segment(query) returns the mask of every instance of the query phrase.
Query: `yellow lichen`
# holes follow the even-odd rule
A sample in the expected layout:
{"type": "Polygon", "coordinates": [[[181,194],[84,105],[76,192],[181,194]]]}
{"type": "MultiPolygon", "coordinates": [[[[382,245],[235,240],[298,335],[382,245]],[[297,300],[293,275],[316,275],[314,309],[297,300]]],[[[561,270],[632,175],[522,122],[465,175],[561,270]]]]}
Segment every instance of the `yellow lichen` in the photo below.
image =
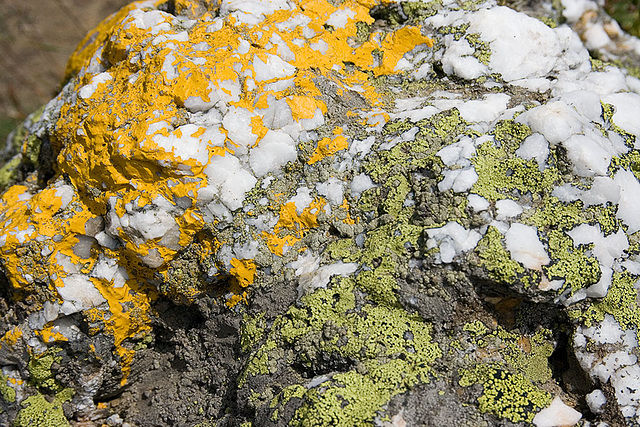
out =
{"type": "Polygon", "coordinates": [[[342,205],[339,206],[339,208],[345,211],[346,215],[345,219],[342,221],[346,224],[352,225],[356,223],[356,222],[351,216],[349,210],[350,209],[349,204],[347,199],[345,198],[343,201],[342,205]]]}
{"type": "Polygon", "coordinates": [[[68,338],[63,335],[63,334],[59,332],[54,330],[54,326],[48,326],[39,331],[36,331],[36,334],[40,336],[45,343],[52,343],[57,342],[68,341],[68,338]]]}
{"type": "Polygon", "coordinates": [[[10,346],[14,346],[17,342],[23,335],[23,331],[18,327],[15,327],[5,333],[0,340],[0,348],[2,347],[2,343],[8,344],[10,346]]]}
{"type": "Polygon", "coordinates": [[[282,257],[286,247],[288,249],[294,246],[304,235],[309,230],[318,226],[318,222],[317,218],[321,209],[323,209],[326,202],[323,198],[318,198],[311,203],[308,207],[304,208],[300,216],[297,212],[296,206],[294,202],[290,202],[286,203],[281,206],[279,219],[274,228],[272,233],[263,232],[263,237],[272,253],[282,257]]]}
{"type": "MultiPolygon", "coordinates": [[[[291,9],[268,12],[255,24],[244,24],[232,14],[221,18],[201,2],[175,0],[175,10],[194,20],[187,29],[168,13],[155,11],[153,27],[140,18],[142,11],[151,11],[166,1],[134,2],[104,21],[82,41],[66,67],[67,90],[77,94],[63,103],[50,135],[55,156],[55,175],[46,188],[35,192],[35,174],[28,179],[29,186],[14,185],[0,198],[0,253],[7,276],[16,291],[33,289],[35,272],[53,294],[62,292],[73,274],[89,275],[101,256],[113,259],[126,270],[128,278],[116,286],[115,281],[93,276],[84,285],[94,287],[104,300],[99,306],[83,310],[92,334],[106,331],[113,336],[125,383],[134,353],[130,340],[149,331],[151,303],[157,296],[153,278],[168,277],[169,264],[181,250],[198,241],[202,261],[213,256],[221,243],[206,245],[196,237],[205,224],[201,192],[212,183],[206,169],[213,158],[222,158],[257,147],[270,130],[264,119],[264,110],[275,100],[284,100],[291,110],[292,120],[300,124],[328,112],[317,77],[335,83],[339,92],[357,91],[373,110],[381,101],[369,77],[394,73],[403,55],[420,45],[433,45],[420,27],[404,26],[389,32],[373,31],[365,41],[357,44],[358,23],[373,24],[369,11],[378,1],[345,1],[337,6],[326,0],[297,1],[291,9]],[[224,124],[207,127],[188,123],[188,108],[199,103],[210,107],[219,102],[226,111],[233,108],[246,113],[255,141],[241,148],[224,124]],[[115,249],[99,244],[80,254],[77,249],[91,222],[110,219],[109,234],[118,238],[115,249]],[[166,234],[132,233],[126,223],[137,215],[143,223],[159,215],[175,226],[166,234]],[[25,268],[23,252],[30,245],[43,253],[40,266],[25,268]],[[262,78],[258,65],[282,60],[280,77],[262,78]],[[326,24],[335,12],[344,12],[345,19],[334,25],[326,24]],[[303,33],[301,26],[281,29],[302,17],[309,31],[303,33]],[[171,141],[183,140],[187,148],[177,149],[171,141]]],[[[279,201],[272,209],[280,215],[275,227],[260,236],[274,255],[281,256],[298,242],[307,231],[318,226],[318,215],[327,202],[319,197],[298,214],[294,202],[279,201]]],[[[253,260],[233,259],[230,270],[219,272],[221,279],[232,277],[228,306],[246,299],[248,286],[254,281],[257,266],[253,260]]],[[[308,163],[313,164],[348,147],[348,139],[338,127],[333,138],[320,139],[308,163]]],[[[45,342],[63,339],[47,328],[39,333],[45,342]]],[[[361,112],[369,120],[388,120],[388,115],[361,112]]],[[[346,224],[353,224],[346,203],[338,208],[346,210],[346,224]]]]}
{"type": "Polygon", "coordinates": [[[342,134],[342,128],[336,128],[334,131],[334,138],[324,138],[317,142],[317,146],[311,157],[308,161],[308,164],[313,164],[321,160],[326,157],[334,154],[341,150],[348,149],[348,144],[347,139],[342,134]]]}

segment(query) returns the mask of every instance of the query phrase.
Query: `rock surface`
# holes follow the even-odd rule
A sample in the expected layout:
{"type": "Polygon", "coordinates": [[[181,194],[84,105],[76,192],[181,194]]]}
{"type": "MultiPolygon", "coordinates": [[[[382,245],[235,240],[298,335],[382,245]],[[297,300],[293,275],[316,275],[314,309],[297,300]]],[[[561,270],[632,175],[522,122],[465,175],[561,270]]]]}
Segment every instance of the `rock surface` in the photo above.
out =
{"type": "Polygon", "coordinates": [[[0,423],[19,426],[106,425],[120,426],[415,425],[640,425],[640,365],[638,361],[640,250],[640,151],[639,41],[617,30],[592,1],[574,1],[509,8],[492,2],[258,1],[151,0],[132,3],[91,32],[70,59],[63,91],[14,133],[7,148],[12,157],[1,171],[0,257],[3,275],[0,287],[0,423]]]}

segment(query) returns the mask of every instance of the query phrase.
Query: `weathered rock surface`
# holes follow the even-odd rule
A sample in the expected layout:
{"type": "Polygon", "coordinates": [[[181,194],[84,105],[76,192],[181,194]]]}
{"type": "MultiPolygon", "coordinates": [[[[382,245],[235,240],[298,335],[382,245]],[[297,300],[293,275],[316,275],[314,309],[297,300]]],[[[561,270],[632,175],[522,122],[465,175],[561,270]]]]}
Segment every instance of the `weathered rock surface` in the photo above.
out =
{"type": "Polygon", "coordinates": [[[0,423],[19,426],[106,425],[164,426],[373,425],[640,425],[640,365],[638,361],[640,250],[640,82],[637,77],[640,41],[624,34],[591,2],[539,3],[513,9],[490,2],[256,1],[137,1],[106,20],[82,42],[70,60],[64,90],[12,135],[1,176],[4,193],[0,201],[1,316],[0,321],[0,423]]]}

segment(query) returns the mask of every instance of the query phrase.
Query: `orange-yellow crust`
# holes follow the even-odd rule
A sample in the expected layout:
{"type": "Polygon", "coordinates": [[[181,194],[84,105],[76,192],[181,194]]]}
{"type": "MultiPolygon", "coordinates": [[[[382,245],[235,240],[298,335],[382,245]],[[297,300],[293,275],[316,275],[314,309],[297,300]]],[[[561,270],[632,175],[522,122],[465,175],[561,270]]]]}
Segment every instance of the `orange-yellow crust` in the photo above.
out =
{"type": "MultiPolygon", "coordinates": [[[[16,290],[27,290],[33,285],[33,272],[25,271],[20,253],[27,244],[38,244],[48,265],[43,274],[51,291],[64,288],[71,274],[88,275],[90,283],[106,302],[83,311],[94,332],[107,331],[113,336],[126,380],[134,352],[128,339],[142,336],[149,329],[151,304],[158,294],[152,283],[159,277],[167,278],[169,265],[181,249],[189,246],[203,227],[206,215],[201,194],[212,182],[205,168],[213,158],[233,156],[242,149],[222,124],[189,124],[190,109],[203,111],[217,104],[224,111],[234,107],[251,115],[248,127],[256,139],[246,150],[257,148],[270,131],[263,118],[273,99],[287,101],[294,124],[328,113],[316,78],[328,79],[341,91],[356,90],[374,109],[381,101],[369,77],[394,73],[403,55],[420,45],[432,46],[420,27],[406,26],[387,33],[374,31],[365,42],[357,42],[358,23],[371,24],[370,8],[377,2],[348,0],[337,6],[326,0],[297,1],[290,10],[278,10],[261,17],[259,24],[245,24],[234,14],[221,18],[212,11],[204,11],[199,2],[175,1],[176,12],[197,19],[181,24],[172,15],[154,10],[165,1],[134,2],[100,24],[81,43],[68,62],[66,77],[70,82],[64,92],[77,94],[63,102],[50,139],[57,156],[56,176],[48,187],[33,193],[24,185],[13,186],[0,198],[0,234],[4,240],[0,252],[8,278],[16,290]],[[114,247],[106,243],[94,244],[87,259],[77,253],[90,222],[106,217],[114,247]],[[114,260],[126,270],[128,278],[119,284],[92,274],[100,255],[114,260]],[[169,229],[162,235],[141,232],[146,222],[157,221],[169,229]],[[264,78],[259,64],[275,66],[277,77],[264,78]],[[307,27],[288,25],[302,18],[307,27]],[[178,148],[175,141],[189,141],[178,148]]],[[[300,241],[307,231],[318,226],[318,215],[328,202],[318,197],[299,214],[295,203],[281,199],[272,209],[279,217],[273,229],[256,236],[277,257],[300,241]]],[[[255,281],[257,268],[255,260],[235,258],[217,274],[222,278],[232,278],[228,306],[246,300],[248,287],[255,281]]],[[[312,165],[349,148],[349,139],[338,126],[332,138],[320,139],[307,164],[312,165]]],[[[201,259],[212,257],[224,242],[206,245],[200,240],[201,259]]],[[[39,332],[46,343],[64,338],[53,332],[50,326],[39,332]]],[[[354,224],[347,202],[333,208],[346,211],[345,223],[354,224]]],[[[5,335],[3,342],[12,343],[13,335],[5,335]]]]}

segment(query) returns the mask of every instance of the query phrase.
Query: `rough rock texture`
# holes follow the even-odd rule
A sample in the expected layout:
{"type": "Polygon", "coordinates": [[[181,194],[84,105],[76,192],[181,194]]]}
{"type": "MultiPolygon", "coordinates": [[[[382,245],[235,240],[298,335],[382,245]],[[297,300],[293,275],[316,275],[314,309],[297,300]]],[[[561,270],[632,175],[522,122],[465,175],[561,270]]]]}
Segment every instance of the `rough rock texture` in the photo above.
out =
{"type": "Polygon", "coordinates": [[[136,2],[106,20],[82,42],[70,60],[64,90],[11,136],[1,176],[0,255],[3,275],[0,282],[0,423],[21,426],[103,425],[301,426],[400,425],[640,425],[640,365],[638,361],[640,250],[640,149],[639,41],[622,33],[591,1],[500,6],[492,2],[254,1],[155,0],[136,2]]]}

